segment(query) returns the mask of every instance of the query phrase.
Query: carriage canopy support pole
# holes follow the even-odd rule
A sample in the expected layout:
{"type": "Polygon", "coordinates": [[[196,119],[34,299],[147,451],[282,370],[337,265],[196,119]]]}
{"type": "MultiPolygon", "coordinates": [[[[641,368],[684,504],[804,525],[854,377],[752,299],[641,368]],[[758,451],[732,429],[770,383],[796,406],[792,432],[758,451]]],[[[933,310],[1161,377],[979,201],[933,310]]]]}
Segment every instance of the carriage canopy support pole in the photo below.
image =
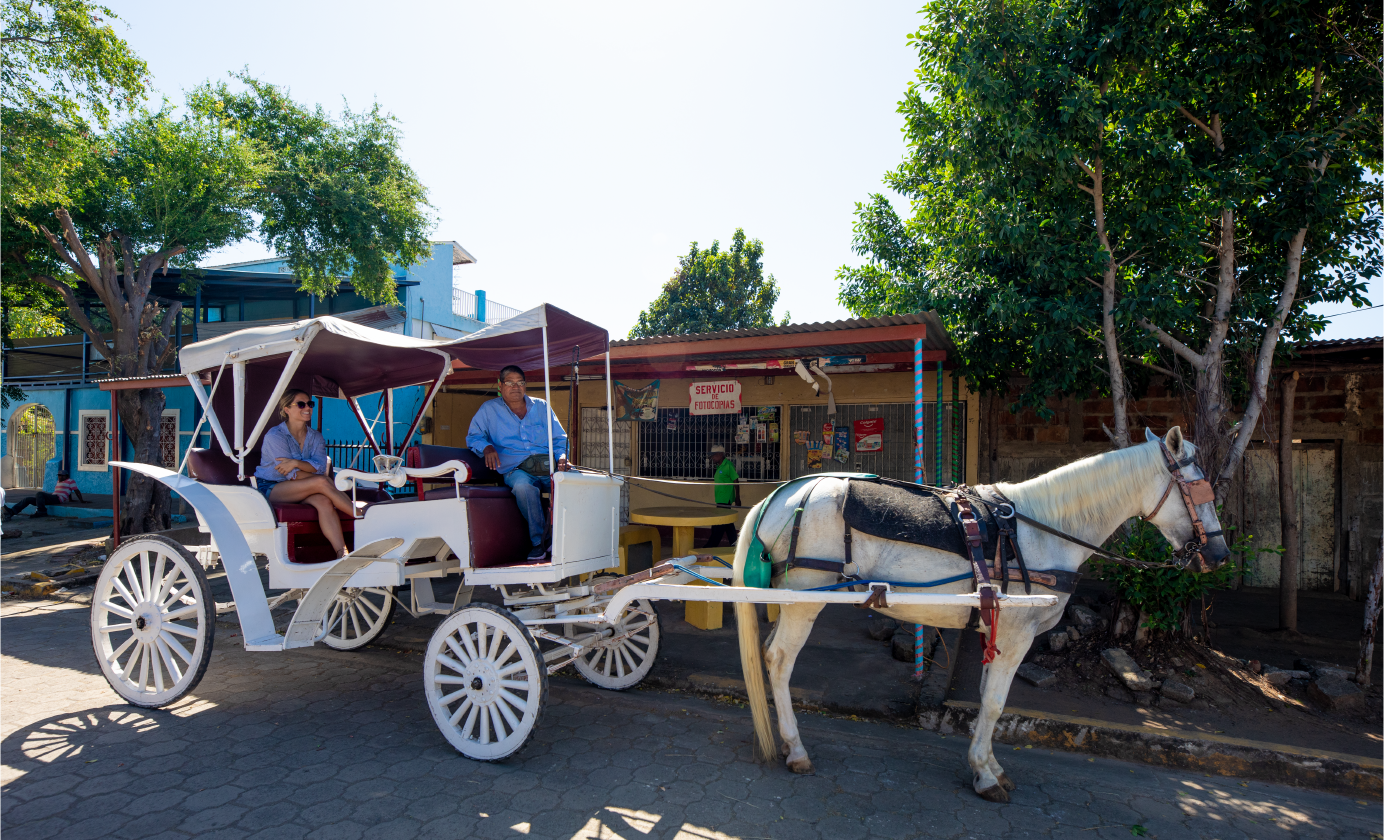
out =
{"type": "Polygon", "coordinates": [[[613,436],[613,409],[612,388],[610,355],[608,346],[605,359],[606,373],[606,385],[607,397],[606,410],[608,433],[608,453],[609,463],[608,472],[614,475],[613,436]]]}
{"type": "MultiPolygon", "coordinates": [[[[118,548],[121,540],[120,526],[121,520],[120,477],[119,468],[113,466],[108,467],[111,476],[112,492],[113,531],[112,538],[112,551],[118,548]]],[[[111,456],[109,460],[114,461],[123,459],[120,450],[120,423],[118,409],[118,391],[113,389],[110,393],[111,397],[110,421],[111,456]]]]}
{"type": "Polygon", "coordinates": [[[366,420],[356,397],[348,397],[347,401],[366,436],[367,441],[376,454],[381,454],[381,449],[374,435],[370,423],[366,420]]]}
{"type": "Polygon", "coordinates": [[[922,339],[914,339],[914,392],[915,422],[915,482],[920,483],[924,482],[924,438],[923,415],[923,372],[922,339]]]}
{"type": "Polygon", "coordinates": [[[555,418],[555,413],[552,408],[551,401],[549,351],[548,342],[548,331],[545,318],[541,329],[543,348],[544,380],[545,398],[549,414],[545,419],[547,431],[550,476],[554,473],[556,465],[552,427],[552,423],[555,418]]]}
{"type": "Polygon", "coordinates": [[[395,454],[393,419],[394,413],[394,402],[393,397],[394,393],[392,388],[386,388],[383,392],[385,420],[385,452],[391,455],[395,454]]]}

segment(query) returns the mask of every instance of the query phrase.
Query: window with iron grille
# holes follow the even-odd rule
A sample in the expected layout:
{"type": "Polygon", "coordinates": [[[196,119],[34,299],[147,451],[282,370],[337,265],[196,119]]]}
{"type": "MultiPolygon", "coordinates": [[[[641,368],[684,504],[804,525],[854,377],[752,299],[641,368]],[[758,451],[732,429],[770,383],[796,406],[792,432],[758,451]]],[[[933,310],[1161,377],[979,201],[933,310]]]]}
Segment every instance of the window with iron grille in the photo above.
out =
{"type": "MultiPolygon", "coordinates": [[[[856,405],[839,405],[835,415],[828,415],[826,405],[796,405],[789,408],[790,433],[805,432],[809,441],[822,442],[824,423],[831,422],[835,428],[849,430],[849,450],[844,458],[823,459],[819,468],[808,468],[808,446],[798,444],[795,437],[790,447],[790,478],[824,472],[863,472],[913,482],[915,475],[915,445],[914,406],[911,402],[856,405]],[[883,419],[882,449],[862,452],[857,451],[853,425],[855,420],[883,419]]],[[[924,483],[945,484],[964,480],[965,424],[965,402],[943,402],[942,457],[940,468],[937,459],[936,401],[923,404],[924,432],[924,483]]]]}
{"type": "MultiPolygon", "coordinates": [[[[610,446],[614,445],[613,456],[614,472],[619,475],[630,475],[632,468],[631,448],[633,444],[635,429],[641,423],[632,421],[615,421],[611,430],[607,428],[606,408],[582,407],[580,418],[580,455],[574,462],[582,466],[602,470],[608,469],[612,463],[610,446]]],[[[628,524],[630,485],[627,481],[621,488],[621,525],[628,524]]]]}
{"type": "Polygon", "coordinates": [[[160,425],[159,444],[161,465],[166,469],[177,470],[179,465],[179,411],[175,409],[165,410],[160,419],[160,425]]]}
{"type": "Polygon", "coordinates": [[[753,406],[743,407],[739,415],[692,415],[687,408],[659,408],[656,421],[638,423],[639,476],[710,480],[714,473],[710,460],[710,446],[721,444],[741,478],[747,480],[779,480],[781,471],[780,458],[781,406],[753,406]]]}
{"type": "Polygon", "coordinates": [[[107,470],[109,417],[107,411],[80,411],[79,416],[79,427],[81,436],[78,469],[84,471],[103,471],[107,470]]]}

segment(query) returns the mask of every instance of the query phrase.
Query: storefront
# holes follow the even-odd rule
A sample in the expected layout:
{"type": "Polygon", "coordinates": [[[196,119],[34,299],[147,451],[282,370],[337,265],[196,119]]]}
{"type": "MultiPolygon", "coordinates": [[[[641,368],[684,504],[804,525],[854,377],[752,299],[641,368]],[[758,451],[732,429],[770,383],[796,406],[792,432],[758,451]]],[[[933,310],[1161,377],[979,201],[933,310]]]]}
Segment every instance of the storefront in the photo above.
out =
{"type": "MultiPolygon", "coordinates": [[[[572,439],[573,461],[605,469],[612,442],[617,472],[636,477],[705,482],[705,486],[631,482],[625,510],[676,503],[655,491],[712,502],[710,446],[722,445],[745,484],[741,494],[744,505],[760,501],[777,482],[818,472],[866,472],[902,479],[939,483],[975,480],[978,451],[978,400],[946,367],[950,344],[935,314],[924,314],[611,342],[611,375],[617,421],[613,441],[607,438],[605,359],[586,359],[576,366],[578,413],[572,412],[573,365],[553,367],[553,405],[572,439]]],[[[470,420],[481,403],[495,396],[493,372],[457,371],[433,406],[431,442],[463,447],[470,420]]],[[[543,396],[542,372],[528,372],[530,395],[543,396]]]]}

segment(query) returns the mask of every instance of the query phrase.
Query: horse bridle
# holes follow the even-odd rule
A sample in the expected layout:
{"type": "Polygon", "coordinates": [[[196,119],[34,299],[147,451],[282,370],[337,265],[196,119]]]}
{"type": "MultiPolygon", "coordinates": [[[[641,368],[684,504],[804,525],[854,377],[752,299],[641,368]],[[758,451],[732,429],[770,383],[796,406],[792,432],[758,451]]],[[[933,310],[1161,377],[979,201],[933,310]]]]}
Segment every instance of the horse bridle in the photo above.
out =
{"type": "Polygon", "coordinates": [[[1178,460],[1163,441],[1160,437],[1158,444],[1171,477],[1166,489],[1153,509],[1142,518],[1150,522],[1157,514],[1169,497],[1174,486],[1178,488],[1192,525],[1193,537],[1176,553],[1184,568],[1189,564],[1194,556],[1199,556],[1203,569],[1209,567],[1209,562],[1204,553],[1210,539],[1224,534],[1224,529],[1208,532],[1196,510],[1197,505],[1215,502],[1214,489],[1192,457],[1178,460]],[[1189,480],[1182,475],[1182,469],[1191,466],[1196,472],[1196,478],[1189,480]]]}

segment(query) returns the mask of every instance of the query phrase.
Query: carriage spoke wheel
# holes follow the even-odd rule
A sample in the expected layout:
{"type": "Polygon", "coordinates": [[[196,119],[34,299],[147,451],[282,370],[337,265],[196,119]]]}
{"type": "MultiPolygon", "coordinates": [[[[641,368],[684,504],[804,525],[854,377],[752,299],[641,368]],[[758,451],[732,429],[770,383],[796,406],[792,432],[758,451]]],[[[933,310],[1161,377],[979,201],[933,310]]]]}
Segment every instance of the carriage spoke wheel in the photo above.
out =
{"type": "Polygon", "coordinates": [[[327,646],[340,650],[353,650],[363,647],[378,636],[385,628],[391,619],[395,604],[391,588],[369,588],[349,587],[339,592],[323,620],[326,633],[322,640],[327,646]]]}
{"type": "Polygon", "coordinates": [[[586,634],[601,633],[603,638],[593,641],[591,647],[573,661],[574,666],[587,681],[601,688],[613,690],[624,690],[639,684],[649,672],[655,662],[660,642],[660,627],[658,614],[649,600],[637,600],[628,605],[615,626],[579,624],[564,625],[567,638],[578,638],[586,634]]]}
{"type": "Polygon", "coordinates": [[[149,535],[128,540],[110,555],[99,576],[93,593],[90,623],[93,646],[101,670],[114,690],[132,705],[151,708],[169,705],[194,688],[205,673],[213,645],[215,609],[203,567],[180,545],[164,537],[149,535]]]}
{"type": "Polygon", "coordinates": [[[452,613],[435,631],[429,643],[424,664],[425,690],[430,710],[442,734],[462,754],[475,760],[496,761],[514,754],[526,744],[536,726],[547,691],[547,672],[543,658],[530,632],[512,613],[489,604],[475,603],[452,613]]]}

